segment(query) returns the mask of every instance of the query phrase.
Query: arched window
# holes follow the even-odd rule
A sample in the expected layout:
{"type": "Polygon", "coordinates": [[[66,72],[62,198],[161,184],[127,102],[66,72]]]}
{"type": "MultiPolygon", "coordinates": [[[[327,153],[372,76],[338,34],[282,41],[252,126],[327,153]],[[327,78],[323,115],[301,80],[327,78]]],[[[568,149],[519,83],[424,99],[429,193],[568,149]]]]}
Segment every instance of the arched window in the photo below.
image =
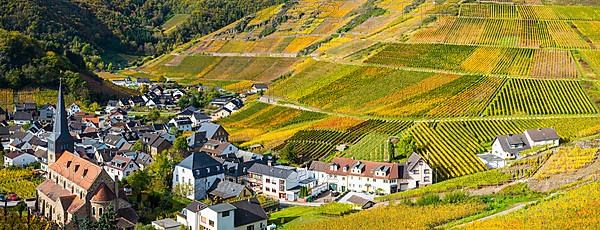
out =
{"type": "Polygon", "coordinates": [[[100,217],[103,213],[103,208],[99,208],[99,215],[100,217]]]}
{"type": "Polygon", "coordinates": [[[92,207],[92,215],[95,216],[96,214],[96,208],[94,207],[92,207]]]}

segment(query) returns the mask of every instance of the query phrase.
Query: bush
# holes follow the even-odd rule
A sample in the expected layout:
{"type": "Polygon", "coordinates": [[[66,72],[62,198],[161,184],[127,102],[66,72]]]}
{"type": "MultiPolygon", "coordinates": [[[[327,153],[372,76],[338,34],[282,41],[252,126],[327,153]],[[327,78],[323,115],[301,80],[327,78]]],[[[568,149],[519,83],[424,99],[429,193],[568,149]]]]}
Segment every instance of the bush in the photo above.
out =
{"type": "Polygon", "coordinates": [[[439,195],[437,194],[430,194],[419,198],[416,201],[416,205],[422,206],[429,205],[438,204],[442,201],[439,195]]]}
{"type": "Polygon", "coordinates": [[[455,204],[455,203],[459,203],[468,199],[469,195],[467,192],[463,191],[455,191],[453,192],[447,193],[444,198],[444,203],[455,204]]]}

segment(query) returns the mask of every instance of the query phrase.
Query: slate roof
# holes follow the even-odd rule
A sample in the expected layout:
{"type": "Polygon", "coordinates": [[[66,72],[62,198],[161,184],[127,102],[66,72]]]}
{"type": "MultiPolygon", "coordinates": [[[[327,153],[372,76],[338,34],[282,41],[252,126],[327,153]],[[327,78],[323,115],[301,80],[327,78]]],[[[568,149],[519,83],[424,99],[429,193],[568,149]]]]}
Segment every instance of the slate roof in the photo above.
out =
{"type": "Polygon", "coordinates": [[[232,143],[226,142],[222,142],[215,140],[208,140],[200,150],[208,153],[214,156],[218,156],[222,155],[223,152],[226,151],[228,147],[233,147],[232,143]]]}
{"type": "Polygon", "coordinates": [[[264,90],[268,89],[268,85],[266,84],[260,83],[256,83],[252,85],[253,88],[260,89],[264,89],[264,90]]]}
{"type": "Polygon", "coordinates": [[[23,121],[29,121],[33,120],[33,114],[31,112],[27,112],[19,111],[13,114],[13,118],[14,120],[23,121]]]}
{"type": "Polygon", "coordinates": [[[219,203],[221,204],[212,205],[208,207],[206,208],[208,208],[218,213],[219,213],[236,209],[236,207],[231,204],[227,203],[219,203]]]}
{"type": "Polygon", "coordinates": [[[193,202],[188,205],[187,205],[186,209],[187,209],[195,213],[196,213],[201,210],[209,206],[201,202],[197,201],[193,201],[193,202]]]}
{"type": "Polygon", "coordinates": [[[235,197],[238,197],[243,191],[245,187],[245,185],[240,184],[232,182],[226,180],[222,180],[218,179],[209,190],[209,194],[223,199],[227,199],[235,197]]]}
{"type": "Polygon", "coordinates": [[[214,136],[217,131],[221,126],[217,124],[209,122],[204,122],[206,123],[202,123],[200,127],[199,126],[198,131],[204,131],[206,132],[206,136],[210,139],[213,139],[214,136]]]}
{"type": "Polygon", "coordinates": [[[254,198],[247,200],[241,200],[230,204],[235,207],[234,215],[234,227],[242,226],[260,221],[267,220],[268,217],[265,211],[261,206],[259,202],[256,198],[254,198]]]}
{"type": "Polygon", "coordinates": [[[104,142],[109,145],[116,146],[121,139],[123,139],[123,137],[118,135],[109,134],[104,137],[104,142]]]}
{"type": "Polygon", "coordinates": [[[359,196],[353,195],[351,197],[347,199],[347,201],[353,204],[364,206],[368,204],[369,203],[375,203],[372,201],[359,196]]]}
{"type": "Polygon", "coordinates": [[[559,140],[560,138],[555,130],[551,128],[541,128],[537,129],[529,129],[524,132],[534,141],[537,142],[553,140],[559,140]]]}
{"type": "Polygon", "coordinates": [[[9,153],[5,154],[5,158],[6,157],[10,159],[13,159],[22,155],[26,153],[24,153],[19,151],[10,151],[12,152],[7,152],[9,153]]]}
{"type": "Polygon", "coordinates": [[[264,165],[266,164],[254,163],[248,170],[249,173],[259,174],[260,175],[264,175],[277,178],[286,179],[294,172],[293,170],[280,168],[272,166],[264,165]]]}
{"type": "Polygon", "coordinates": [[[222,163],[217,160],[204,152],[194,152],[189,156],[179,163],[178,166],[188,169],[192,170],[192,172],[195,178],[202,178],[223,173],[222,163]]]}
{"type": "Polygon", "coordinates": [[[495,141],[497,140],[500,144],[503,151],[513,154],[515,154],[530,148],[529,142],[524,134],[512,134],[508,135],[505,135],[497,136],[495,141]],[[517,147],[512,147],[514,146],[519,146],[517,147]]]}

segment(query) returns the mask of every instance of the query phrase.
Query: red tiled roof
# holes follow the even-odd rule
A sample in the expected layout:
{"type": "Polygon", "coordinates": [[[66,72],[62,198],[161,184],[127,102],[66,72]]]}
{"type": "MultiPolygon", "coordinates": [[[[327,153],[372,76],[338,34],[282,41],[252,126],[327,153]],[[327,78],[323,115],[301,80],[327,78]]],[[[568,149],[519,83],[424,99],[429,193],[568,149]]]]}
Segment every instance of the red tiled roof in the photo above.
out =
{"type": "Polygon", "coordinates": [[[334,175],[353,176],[357,176],[374,178],[391,179],[397,179],[401,177],[402,173],[399,173],[399,164],[395,163],[376,162],[368,161],[363,161],[355,160],[348,158],[334,158],[331,163],[327,163],[323,162],[315,161],[310,165],[310,170],[312,170],[334,175]],[[375,172],[378,167],[385,166],[389,167],[389,171],[386,176],[379,176],[375,175],[375,172]],[[360,174],[352,172],[352,167],[359,162],[364,165],[364,169],[360,174]],[[331,170],[330,166],[335,163],[339,166],[337,170],[331,170]],[[347,166],[349,168],[344,172],[343,168],[347,166]]]}
{"type": "Polygon", "coordinates": [[[111,189],[104,183],[102,183],[102,185],[101,183],[96,191],[95,191],[94,195],[91,199],[92,202],[107,202],[111,201],[115,199],[115,195],[111,189]]]}
{"type": "Polygon", "coordinates": [[[50,169],[64,177],[68,180],[87,190],[88,190],[102,171],[101,167],[74,154],[66,150],[57,160],[57,161],[49,166],[50,169]]]}

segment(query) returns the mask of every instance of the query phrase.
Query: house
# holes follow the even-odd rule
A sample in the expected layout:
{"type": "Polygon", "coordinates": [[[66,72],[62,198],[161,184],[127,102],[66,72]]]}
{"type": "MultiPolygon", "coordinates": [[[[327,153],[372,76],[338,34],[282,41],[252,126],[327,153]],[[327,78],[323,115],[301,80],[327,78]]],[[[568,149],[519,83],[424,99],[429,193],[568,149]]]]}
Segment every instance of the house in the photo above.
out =
{"type": "Polygon", "coordinates": [[[206,142],[200,150],[201,151],[208,153],[211,155],[216,157],[231,154],[236,154],[234,153],[238,151],[238,148],[234,145],[228,142],[223,142],[211,139],[206,142]]]}
{"type": "Polygon", "coordinates": [[[109,100],[106,107],[105,108],[105,112],[110,113],[110,111],[111,111],[120,107],[119,105],[119,101],[117,100],[109,100]]]}
{"type": "Polygon", "coordinates": [[[197,111],[195,112],[194,112],[190,118],[192,122],[194,127],[198,127],[199,126],[203,123],[211,122],[212,120],[213,119],[209,116],[201,112],[197,111]]]}
{"type": "Polygon", "coordinates": [[[235,98],[233,99],[226,103],[226,104],[222,107],[227,109],[230,111],[236,111],[242,108],[243,106],[244,105],[242,100],[238,98],[235,98]]]}
{"type": "Polygon", "coordinates": [[[312,175],[309,171],[292,167],[280,166],[273,166],[257,163],[255,163],[247,170],[248,174],[246,180],[251,188],[256,192],[279,199],[284,200],[294,201],[298,199],[299,187],[305,183],[303,182],[309,182],[312,175]]]}
{"type": "Polygon", "coordinates": [[[34,114],[33,112],[25,111],[18,111],[13,114],[13,119],[15,124],[22,125],[31,123],[34,119],[34,114]]]}
{"type": "Polygon", "coordinates": [[[128,102],[131,107],[137,107],[142,106],[147,102],[140,96],[132,96],[129,100],[128,102]]]}
{"type": "Polygon", "coordinates": [[[182,224],[172,219],[168,218],[164,219],[158,220],[155,221],[152,221],[152,226],[154,229],[161,230],[179,230],[182,224]]]}
{"type": "Polygon", "coordinates": [[[313,161],[309,168],[313,173],[319,185],[326,184],[330,190],[342,192],[348,191],[364,193],[388,194],[424,186],[432,184],[433,178],[432,169],[424,158],[413,152],[405,163],[390,163],[356,160],[348,158],[335,158],[329,163],[317,161],[313,161]]]}
{"type": "Polygon", "coordinates": [[[225,180],[220,180],[212,185],[214,186],[209,189],[208,195],[214,200],[219,200],[224,201],[222,200],[239,199],[244,199],[253,196],[254,194],[250,188],[244,185],[229,181],[225,180]]]}
{"type": "Polygon", "coordinates": [[[208,140],[206,136],[206,132],[204,131],[197,131],[188,137],[187,138],[188,145],[189,149],[196,150],[200,150],[208,140]]]}
{"type": "Polygon", "coordinates": [[[176,166],[173,172],[173,185],[174,189],[177,185],[184,186],[190,186],[187,198],[199,200],[206,197],[210,188],[219,180],[223,180],[224,174],[222,163],[204,152],[195,152],[176,165],[176,166]]]}
{"type": "Polygon", "coordinates": [[[192,124],[193,124],[190,118],[184,117],[175,117],[177,118],[173,118],[170,122],[171,124],[175,125],[176,128],[181,131],[191,131],[192,129],[192,124]]]}
{"type": "Polygon", "coordinates": [[[210,105],[213,106],[217,107],[221,107],[227,104],[232,98],[233,97],[219,97],[211,100],[210,105]]]}
{"type": "Polygon", "coordinates": [[[519,159],[520,157],[519,153],[523,151],[535,147],[540,146],[557,147],[560,143],[560,138],[554,129],[550,128],[539,128],[537,129],[528,129],[522,134],[516,134],[500,135],[496,137],[492,143],[492,150],[491,154],[504,160],[519,159]]]}
{"type": "Polygon", "coordinates": [[[268,86],[269,85],[260,83],[256,83],[251,86],[251,88],[250,93],[254,94],[268,90],[268,86]]]}
{"type": "Polygon", "coordinates": [[[147,134],[143,134],[141,139],[143,144],[147,147],[147,152],[148,152],[153,156],[164,151],[165,150],[169,149],[172,145],[169,141],[159,135],[155,133],[145,133],[147,134]]]}
{"type": "Polygon", "coordinates": [[[202,123],[200,127],[199,126],[197,131],[203,132],[201,131],[206,132],[206,136],[208,140],[209,139],[220,141],[224,141],[222,142],[228,141],[229,133],[220,125],[210,122],[207,123],[202,123]]]}
{"type": "Polygon", "coordinates": [[[340,200],[339,202],[344,203],[346,203],[354,205],[359,209],[364,210],[368,209],[374,206],[375,202],[370,199],[365,198],[365,197],[358,194],[349,193],[341,199],[340,200]]]}
{"type": "Polygon", "coordinates": [[[230,116],[232,113],[233,112],[229,109],[224,107],[222,107],[213,112],[211,116],[211,119],[214,121],[230,116]]]}
{"type": "Polygon", "coordinates": [[[23,152],[17,151],[13,151],[6,153],[4,156],[4,167],[8,167],[12,166],[17,167],[24,167],[30,164],[38,161],[37,157],[31,154],[23,152]]]}
{"type": "Polygon", "coordinates": [[[71,116],[77,113],[81,112],[81,110],[80,106],[74,103],[70,105],[67,110],[68,114],[68,116],[71,116]]]}
{"type": "Polygon", "coordinates": [[[209,229],[222,230],[246,230],[253,229],[257,230],[266,229],[268,216],[256,198],[246,200],[242,200],[231,203],[222,203],[209,206],[196,202],[191,204],[182,211],[178,216],[178,222],[182,222],[191,230],[209,229]]]}
{"type": "Polygon", "coordinates": [[[47,149],[45,148],[38,148],[34,153],[34,155],[37,159],[38,162],[40,162],[40,169],[45,172],[47,172],[48,164],[48,158],[47,149]]]}
{"type": "Polygon", "coordinates": [[[103,167],[109,175],[116,180],[121,180],[128,176],[132,173],[136,171],[140,170],[140,168],[134,160],[128,157],[117,155],[109,162],[103,167]]]}
{"type": "Polygon", "coordinates": [[[551,128],[540,128],[536,129],[529,129],[524,132],[525,136],[531,147],[540,146],[549,146],[554,147],[559,146],[560,138],[555,130],[551,128]]]}
{"type": "Polygon", "coordinates": [[[37,107],[35,103],[18,103],[14,105],[14,111],[17,112],[26,112],[35,113],[37,109],[37,107]]]}
{"type": "Polygon", "coordinates": [[[122,136],[120,135],[108,134],[104,137],[103,142],[110,148],[114,148],[118,149],[122,147],[123,145],[123,144],[127,143],[126,139],[122,136]]]}
{"type": "Polygon", "coordinates": [[[52,121],[54,116],[55,110],[55,109],[54,105],[48,104],[46,104],[39,109],[39,116],[38,120],[43,121],[52,121]]]}

